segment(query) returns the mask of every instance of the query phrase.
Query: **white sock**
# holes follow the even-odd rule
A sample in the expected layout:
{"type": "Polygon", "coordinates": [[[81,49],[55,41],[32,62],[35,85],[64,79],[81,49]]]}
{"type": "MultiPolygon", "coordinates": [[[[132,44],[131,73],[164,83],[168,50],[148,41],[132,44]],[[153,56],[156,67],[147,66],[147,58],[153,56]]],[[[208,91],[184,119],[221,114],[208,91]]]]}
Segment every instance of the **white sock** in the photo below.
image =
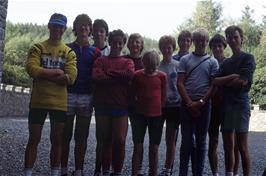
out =
{"type": "Polygon", "coordinates": [[[52,168],[51,171],[50,175],[53,176],[59,176],[60,174],[60,169],[58,168],[52,168]]]}
{"type": "Polygon", "coordinates": [[[25,176],[32,176],[32,168],[25,168],[24,171],[25,176]]]}
{"type": "Polygon", "coordinates": [[[217,173],[213,173],[213,176],[219,176],[219,173],[215,172],[217,173]]]}
{"type": "Polygon", "coordinates": [[[82,170],[75,170],[74,175],[75,176],[82,176],[82,170]]]}
{"type": "Polygon", "coordinates": [[[68,167],[62,167],[61,170],[61,175],[69,173],[68,172],[68,167]]]}
{"type": "Polygon", "coordinates": [[[226,172],[226,176],[233,176],[233,172],[226,172]]]}
{"type": "Polygon", "coordinates": [[[239,176],[239,174],[238,173],[234,173],[234,176],[239,176]]]}

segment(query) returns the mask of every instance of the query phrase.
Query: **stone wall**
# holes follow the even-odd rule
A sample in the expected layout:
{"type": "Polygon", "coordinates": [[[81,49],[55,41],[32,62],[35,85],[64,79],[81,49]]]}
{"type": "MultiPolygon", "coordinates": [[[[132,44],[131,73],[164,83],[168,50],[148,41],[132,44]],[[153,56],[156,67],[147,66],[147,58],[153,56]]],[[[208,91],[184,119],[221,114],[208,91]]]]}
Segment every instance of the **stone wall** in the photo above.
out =
{"type": "MultiPolygon", "coordinates": [[[[30,88],[27,88],[10,85],[0,84],[0,118],[3,117],[27,117],[28,115],[29,106],[31,91],[30,93],[30,88]]],[[[251,113],[251,119],[250,130],[254,131],[258,130],[262,131],[266,131],[266,110],[264,110],[260,109],[259,105],[252,105],[253,107],[251,113]]]]}
{"type": "Polygon", "coordinates": [[[29,106],[30,98],[30,89],[28,88],[19,87],[11,85],[0,84],[0,117],[27,117],[28,115],[29,106]]]}
{"type": "Polygon", "coordinates": [[[3,50],[4,52],[4,47],[5,31],[6,22],[7,10],[8,0],[0,0],[0,84],[2,81],[3,63],[4,53],[3,50]]]}

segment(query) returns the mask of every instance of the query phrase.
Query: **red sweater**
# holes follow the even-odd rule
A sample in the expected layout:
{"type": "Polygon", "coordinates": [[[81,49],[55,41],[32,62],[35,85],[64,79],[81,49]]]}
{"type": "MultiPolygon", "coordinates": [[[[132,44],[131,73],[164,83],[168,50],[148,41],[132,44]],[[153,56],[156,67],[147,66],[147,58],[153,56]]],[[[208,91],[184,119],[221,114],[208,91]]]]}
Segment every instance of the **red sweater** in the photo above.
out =
{"type": "Polygon", "coordinates": [[[128,89],[129,85],[134,73],[134,64],[132,60],[122,57],[113,57],[103,56],[94,62],[92,77],[95,82],[94,99],[94,105],[100,107],[123,108],[128,108],[128,89]]]}
{"type": "Polygon", "coordinates": [[[163,105],[165,101],[166,93],[166,76],[165,72],[157,71],[155,75],[149,75],[145,74],[143,70],[140,70],[135,72],[132,82],[132,91],[135,97],[136,101],[135,108],[136,106],[136,112],[143,115],[153,117],[162,115],[161,114],[161,110],[163,105]]]}

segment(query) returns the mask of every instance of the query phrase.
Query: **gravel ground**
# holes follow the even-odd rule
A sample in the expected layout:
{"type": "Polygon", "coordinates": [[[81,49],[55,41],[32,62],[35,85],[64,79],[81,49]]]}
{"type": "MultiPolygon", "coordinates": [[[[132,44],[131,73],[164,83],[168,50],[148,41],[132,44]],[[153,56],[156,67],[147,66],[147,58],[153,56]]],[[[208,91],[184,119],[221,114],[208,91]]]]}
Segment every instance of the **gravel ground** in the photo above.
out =
{"type": "MultiPolygon", "coordinates": [[[[28,136],[27,121],[25,118],[0,118],[0,171],[0,176],[17,176],[22,175],[24,155],[25,148],[28,136]]],[[[249,137],[249,146],[252,163],[252,172],[251,176],[261,176],[266,166],[266,131],[262,132],[250,132],[249,137]]],[[[49,134],[50,130],[49,126],[49,122],[46,122],[43,131],[42,139],[39,145],[37,160],[34,169],[34,175],[43,176],[49,175],[49,150],[50,146],[49,139],[49,134]]],[[[85,160],[85,175],[91,176],[93,173],[95,158],[95,124],[91,123],[90,134],[88,141],[88,148],[85,160]]],[[[131,130],[129,127],[126,146],[126,156],[124,164],[123,175],[130,175],[131,165],[131,157],[133,149],[131,134],[131,130]]],[[[163,165],[165,156],[165,144],[164,137],[160,147],[159,160],[160,169],[163,165]]],[[[180,136],[179,134],[176,152],[176,161],[174,167],[174,175],[178,175],[180,140],[180,136]]],[[[224,164],[222,147],[220,138],[219,155],[220,160],[219,165],[221,175],[224,175],[224,164]]],[[[147,160],[148,148],[148,139],[146,139],[145,148],[145,153],[143,166],[147,174],[148,164],[147,160]]],[[[73,149],[73,141],[72,144],[72,149],[70,155],[70,170],[74,170],[73,149]]],[[[206,164],[205,175],[211,175],[210,167],[206,159],[206,164]]]]}

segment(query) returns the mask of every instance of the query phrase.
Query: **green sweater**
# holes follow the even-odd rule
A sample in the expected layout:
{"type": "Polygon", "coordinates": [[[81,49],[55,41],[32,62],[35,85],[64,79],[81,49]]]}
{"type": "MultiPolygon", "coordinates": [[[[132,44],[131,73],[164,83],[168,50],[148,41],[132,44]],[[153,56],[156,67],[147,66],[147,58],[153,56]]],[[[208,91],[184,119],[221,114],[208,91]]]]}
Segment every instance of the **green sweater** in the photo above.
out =
{"type": "Polygon", "coordinates": [[[76,62],[76,56],[74,52],[61,41],[57,42],[46,40],[46,41],[33,45],[29,51],[29,52],[26,64],[26,69],[28,73],[33,79],[33,83],[30,107],[33,108],[49,109],[65,111],[67,110],[67,85],[61,85],[54,82],[48,80],[39,76],[43,69],[59,69],[63,70],[66,75],[68,85],[73,84],[75,80],[77,75],[76,62]]]}

